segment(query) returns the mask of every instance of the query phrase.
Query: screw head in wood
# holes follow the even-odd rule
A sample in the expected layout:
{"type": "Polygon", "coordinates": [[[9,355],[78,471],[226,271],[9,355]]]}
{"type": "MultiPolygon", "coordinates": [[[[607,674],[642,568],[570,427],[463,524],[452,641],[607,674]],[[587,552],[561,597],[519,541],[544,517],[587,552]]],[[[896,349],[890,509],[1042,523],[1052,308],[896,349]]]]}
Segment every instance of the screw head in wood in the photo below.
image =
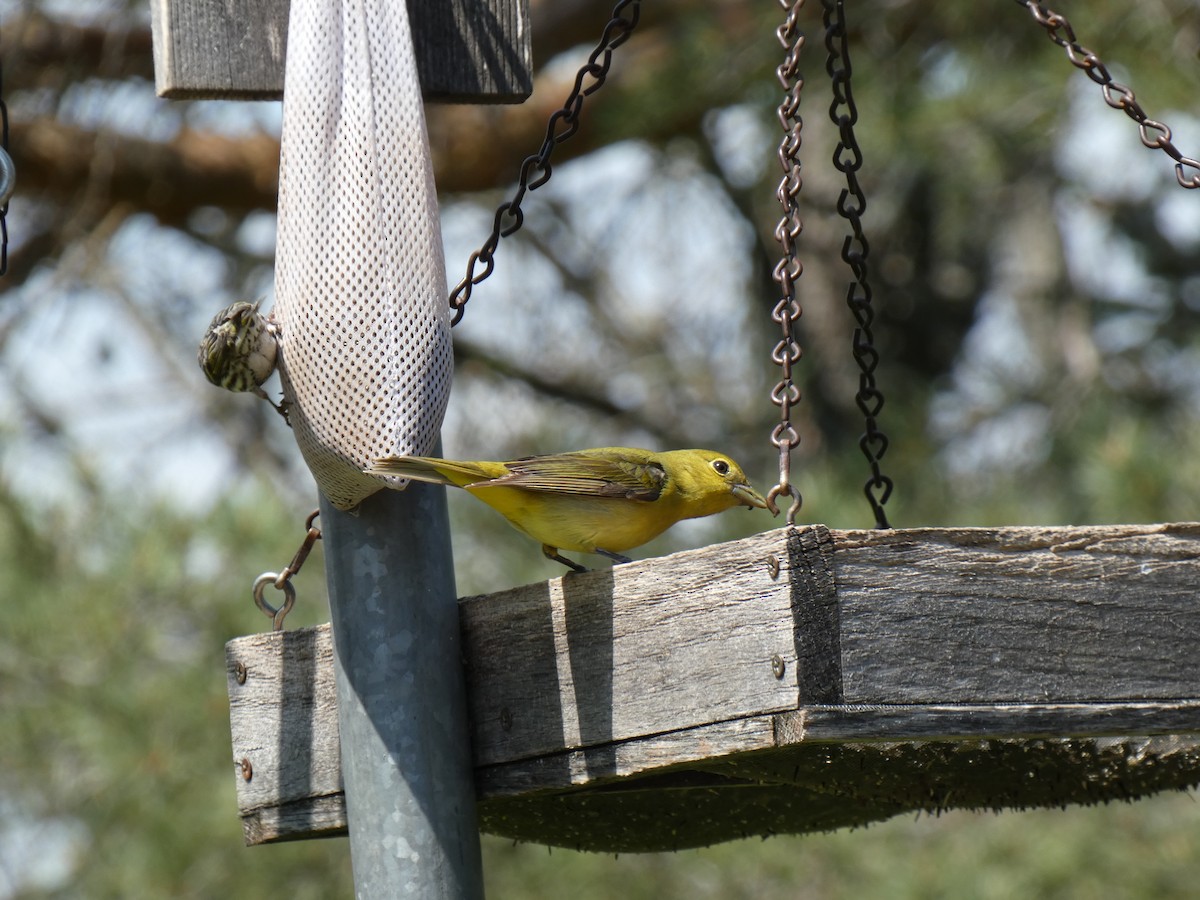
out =
{"type": "Polygon", "coordinates": [[[776,555],[772,554],[768,556],[767,561],[768,571],[770,576],[773,580],[777,579],[780,573],[781,566],[780,561],[776,555]]]}
{"type": "Polygon", "coordinates": [[[245,663],[239,660],[234,667],[235,679],[239,685],[245,685],[248,675],[248,669],[245,663]]]}
{"type": "Polygon", "coordinates": [[[784,660],[780,654],[772,654],[771,661],[772,672],[777,679],[783,679],[786,668],[784,660]]]}
{"type": "Polygon", "coordinates": [[[239,770],[244,780],[248,782],[253,778],[253,769],[249,758],[243,757],[239,764],[239,770]]]}

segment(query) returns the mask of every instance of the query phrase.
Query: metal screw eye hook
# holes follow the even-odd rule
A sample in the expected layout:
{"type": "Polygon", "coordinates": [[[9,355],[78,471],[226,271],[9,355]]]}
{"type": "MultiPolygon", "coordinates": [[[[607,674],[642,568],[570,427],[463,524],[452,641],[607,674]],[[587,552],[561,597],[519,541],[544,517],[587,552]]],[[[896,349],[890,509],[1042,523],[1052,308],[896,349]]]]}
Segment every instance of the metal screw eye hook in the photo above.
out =
{"type": "Polygon", "coordinates": [[[802,506],[803,499],[801,494],[793,485],[781,483],[771,489],[766,497],[767,507],[773,514],[777,514],[778,508],[775,501],[782,496],[792,497],[792,501],[785,515],[786,524],[794,527],[796,518],[802,506]]]}
{"type": "Polygon", "coordinates": [[[253,598],[256,605],[267,617],[272,619],[272,631],[283,631],[283,620],[293,608],[296,597],[296,589],[289,579],[278,584],[279,573],[268,572],[259,576],[253,584],[253,598]],[[280,607],[275,608],[263,598],[265,589],[268,585],[272,585],[284,591],[284,602],[280,607]]]}
{"type": "Polygon", "coordinates": [[[15,165],[10,155],[4,148],[0,146],[0,207],[7,205],[14,192],[16,183],[16,172],[15,165]]]}

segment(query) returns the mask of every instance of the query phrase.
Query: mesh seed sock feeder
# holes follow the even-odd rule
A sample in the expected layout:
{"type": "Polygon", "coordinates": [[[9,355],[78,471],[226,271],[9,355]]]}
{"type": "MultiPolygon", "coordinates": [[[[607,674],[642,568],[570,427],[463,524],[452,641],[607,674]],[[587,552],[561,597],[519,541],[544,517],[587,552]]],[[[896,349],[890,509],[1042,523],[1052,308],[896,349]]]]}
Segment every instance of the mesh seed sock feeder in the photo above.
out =
{"type": "Polygon", "coordinates": [[[436,442],[448,398],[452,372],[452,354],[443,251],[422,101],[404,4],[374,2],[331,4],[299,0],[293,4],[286,69],[282,135],[275,316],[281,332],[281,378],[296,439],[321,491],[339,509],[351,509],[386,482],[361,473],[373,458],[428,453],[436,442]]]}

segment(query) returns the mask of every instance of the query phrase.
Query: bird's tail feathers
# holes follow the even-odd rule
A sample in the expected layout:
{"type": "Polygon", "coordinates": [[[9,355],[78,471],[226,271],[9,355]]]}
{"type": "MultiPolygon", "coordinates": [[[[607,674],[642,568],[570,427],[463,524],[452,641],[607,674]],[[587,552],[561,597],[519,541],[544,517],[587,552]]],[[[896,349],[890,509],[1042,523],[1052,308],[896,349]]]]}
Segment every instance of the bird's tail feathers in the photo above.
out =
{"type": "Polygon", "coordinates": [[[377,459],[365,470],[367,475],[396,476],[434,484],[453,485],[452,481],[435,468],[434,464],[444,462],[438,459],[419,457],[388,457],[377,459]]]}
{"type": "Polygon", "coordinates": [[[492,477],[474,464],[429,457],[405,456],[376,459],[365,471],[368,475],[395,476],[428,483],[459,487],[492,477]]]}

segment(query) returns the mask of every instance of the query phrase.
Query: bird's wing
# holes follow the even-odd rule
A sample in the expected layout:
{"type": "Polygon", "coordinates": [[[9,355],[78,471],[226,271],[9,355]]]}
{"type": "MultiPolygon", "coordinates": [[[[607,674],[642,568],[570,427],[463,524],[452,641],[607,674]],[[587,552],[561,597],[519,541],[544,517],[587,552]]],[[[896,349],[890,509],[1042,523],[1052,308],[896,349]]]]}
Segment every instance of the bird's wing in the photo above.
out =
{"type": "Polygon", "coordinates": [[[486,481],[477,482],[472,487],[508,486],[528,491],[654,501],[660,496],[667,479],[665,471],[659,462],[580,453],[569,453],[551,456],[523,458],[506,463],[509,474],[486,481]]]}

